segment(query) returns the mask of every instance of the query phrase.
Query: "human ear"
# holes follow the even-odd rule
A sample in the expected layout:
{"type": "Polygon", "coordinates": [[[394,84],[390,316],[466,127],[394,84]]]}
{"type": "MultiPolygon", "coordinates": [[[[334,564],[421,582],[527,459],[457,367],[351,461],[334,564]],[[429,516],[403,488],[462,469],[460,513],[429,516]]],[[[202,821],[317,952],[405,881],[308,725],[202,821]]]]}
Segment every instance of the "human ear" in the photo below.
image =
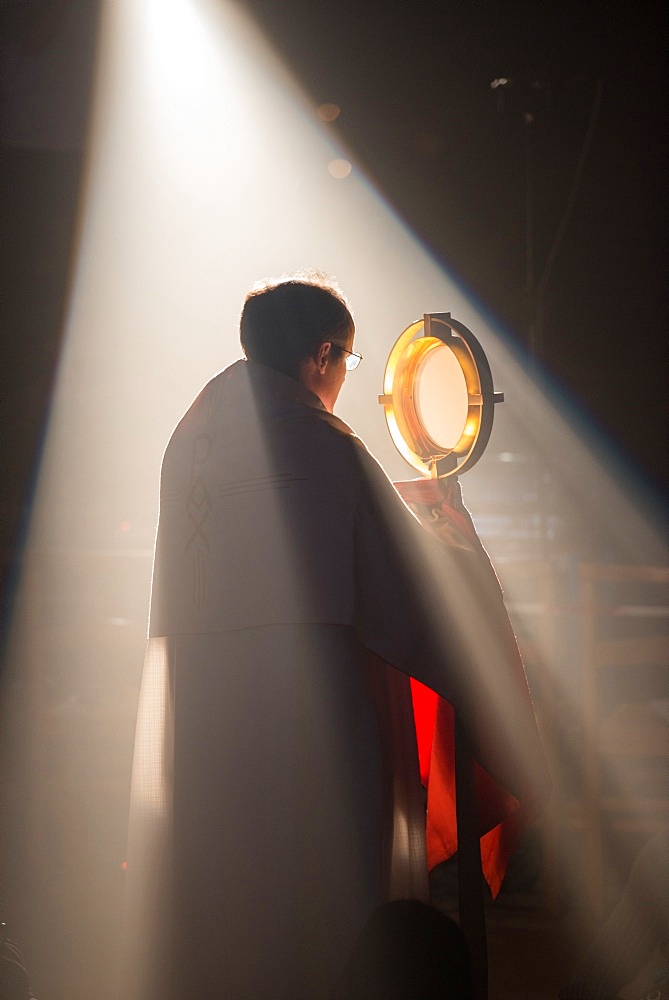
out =
{"type": "Polygon", "coordinates": [[[318,366],[320,372],[324,373],[330,358],[331,342],[325,342],[319,347],[318,358],[318,366]]]}

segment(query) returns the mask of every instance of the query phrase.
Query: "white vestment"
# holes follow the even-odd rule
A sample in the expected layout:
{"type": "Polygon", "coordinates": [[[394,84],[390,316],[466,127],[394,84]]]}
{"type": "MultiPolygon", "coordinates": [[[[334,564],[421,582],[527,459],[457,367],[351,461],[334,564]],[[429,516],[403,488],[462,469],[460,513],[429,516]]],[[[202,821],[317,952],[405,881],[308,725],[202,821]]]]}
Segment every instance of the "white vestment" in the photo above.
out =
{"type": "MultiPolygon", "coordinates": [[[[473,634],[487,657],[494,654],[496,638],[475,600],[457,603],[469,575],[426,534],[358,438],[300,383],[267,367],[241,360],[210,381],[178,426],[164,456],[152,596],[150,635],[138,723],[129,850],[129,976],[125,995],[150,1000],[202,995],[240,1000],[317,1000],[328,997],[370,909],[387,898],[427,898],[424,826],[408,677],[415,676],[454,704],[466,719],[478,759],[516,793],[524,784],[511,750],[490,733],[492,712],[504,711],[505,684],[491,687],[473,672],[466,645],[473,634]]],[[[530,706],[512,704],[509,726],[528,738],[520,753],[533,752],[536,731],[530,706]]],[[[468,589],[502,605],[494,584],[477,570],[468,589]]]]}

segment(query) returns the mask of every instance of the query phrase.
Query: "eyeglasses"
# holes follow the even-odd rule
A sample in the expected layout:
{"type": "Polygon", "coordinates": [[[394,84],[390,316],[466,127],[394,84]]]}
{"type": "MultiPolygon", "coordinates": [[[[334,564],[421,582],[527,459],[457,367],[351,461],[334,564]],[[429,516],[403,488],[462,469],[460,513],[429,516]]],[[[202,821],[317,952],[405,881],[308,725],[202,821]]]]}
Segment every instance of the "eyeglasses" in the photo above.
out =
{"type": "Polygon", "coordinates": [[[355,370],[363,359],[362,355],[358,353],[350,351],[335,343],[331,343],[331,347],[335,348],[346,354],[345,363],[346,371],[351,371],[355,370]]]}

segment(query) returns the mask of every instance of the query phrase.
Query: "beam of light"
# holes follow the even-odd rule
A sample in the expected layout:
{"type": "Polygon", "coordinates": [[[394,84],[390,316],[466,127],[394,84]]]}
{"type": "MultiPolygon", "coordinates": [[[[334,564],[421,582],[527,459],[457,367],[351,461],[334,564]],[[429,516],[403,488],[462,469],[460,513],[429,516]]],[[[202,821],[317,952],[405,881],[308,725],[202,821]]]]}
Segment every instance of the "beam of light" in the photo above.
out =
{"type": "MultiPolygon", "coordinates": [[[[616,460],[549,384],[537,384],[526,358],[513,353],[502,331],[420,245],[370,187],[351,153],[338,147],[327,131],[328,115],[313,110],[279,61],[237,5],[194,0],[119,0],[105,5],[89,177],[84,199],[77,270],[15,618],[11,655],[29,725],[25,768],[15,773],[27,792],[34,837],[56,837],[36,870],[36,908],[49,896],[48,877],[55,863],[67,878],[78,866],[82,872],[68,890],[67,919],[98,968],[113,964],[82,929],[84,875],[98,890],[125,850],[121,833],[101,861],[73,857],[74,844],[97,842],[101,815],[113,830],[124,830],[131,741],[141,665],[161,453],[174,425],[210,374],[239,357],[238,316],[244,293],[257,278],[313,264],[336,276],[354,304],[363,365],[348,377],[338,413],[354,427],[394,478],[407,478],[408,470],[396,456],[376,401],[388,352],[400,331],[425,312],[448,310],[475,332],[489,356],[496,384],[507,396],[498,413],[488,455],[531,455],[541,463],[541,482],[570,537],[564,544],[573,560],[592,550],[593,528],[598,533],[597,552],[623,560],[658,562],[665,558],[656,505],[621,458],[616,460]],[[96,733],[71,750],[101,761],[101,739],[123,747],[106,791],[70,775],[57,757],[48,789],[38,775],[49,757],[49,741],[75,729],[86,714],[96,733]],[[94,652],[92,631],[105,635],[106,650],[94,652]],[[75,803],[65,816],[54,804],[75,803]]],[[[544,649],[546,666],[570,707],[577,699],[573,676],[544,649]]],[[[485,458],[464,485],[467,501],[475,513],[486,498],[485,458]]],[[[91,978],[74,974],[65,991],[74,1000],[91,994],[91,978]]],[[[491,536],[492,555],[503,543],[491,536]]]]}

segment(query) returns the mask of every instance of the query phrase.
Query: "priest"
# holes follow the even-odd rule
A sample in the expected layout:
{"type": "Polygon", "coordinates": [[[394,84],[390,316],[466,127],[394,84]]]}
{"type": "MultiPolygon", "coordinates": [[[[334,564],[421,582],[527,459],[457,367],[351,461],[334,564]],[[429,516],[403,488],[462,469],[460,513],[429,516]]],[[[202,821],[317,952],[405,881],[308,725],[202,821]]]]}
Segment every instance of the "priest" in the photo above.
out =
{"type": "Polygon", "coordinates": [[[533,816],[548,788],[538,734],[522,668],[494,573],[453,486],[427,499],[406,486],[404,500],[356,434],[332,412],[345,379],[359,365],[352,314],[340,289],[320,274],[305,272],[255,286],[246,297],[239,327],[244,358],[218,374],[204,388],[174,431],[163,460],[148,647],[140,700],[133,774],[128,873],[128,936],[125,996],[138,998],[229,997],[239,1000],[322,1000],[331,996],[360,931],[376,905],[390,899],[428,900],[428,868],[458,849],[453,816],[449,711],[457,711],[476,757],[486,876],[495,892],[518,830],[533,816]],[[437,534],[426,531],[413,511],[438,507],[437,534]],[[417,685],[420,767],[410,679],[417,685]],[[421,770],[428,783],[427,837],[421,770]]]}

